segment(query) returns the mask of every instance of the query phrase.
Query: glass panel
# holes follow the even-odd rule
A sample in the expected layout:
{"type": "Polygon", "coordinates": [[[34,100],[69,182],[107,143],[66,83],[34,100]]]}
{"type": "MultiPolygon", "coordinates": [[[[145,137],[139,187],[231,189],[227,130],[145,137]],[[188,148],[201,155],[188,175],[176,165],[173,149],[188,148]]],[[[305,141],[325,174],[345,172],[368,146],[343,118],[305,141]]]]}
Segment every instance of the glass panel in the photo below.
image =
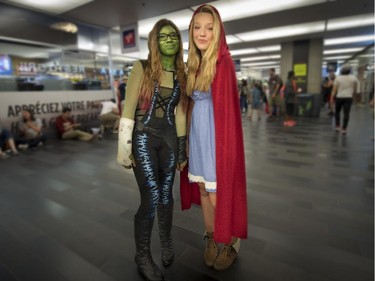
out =
{"type": "Polygon", "coordinates": [[[59,48],[32,45],[28,44],[0,41],[0,91],[55,91],[78,90],[106,90],[111,89],[110,82],[109,60],[107,54],[95,54],[95,52],[85,51],[63,51],[59,48]]]}

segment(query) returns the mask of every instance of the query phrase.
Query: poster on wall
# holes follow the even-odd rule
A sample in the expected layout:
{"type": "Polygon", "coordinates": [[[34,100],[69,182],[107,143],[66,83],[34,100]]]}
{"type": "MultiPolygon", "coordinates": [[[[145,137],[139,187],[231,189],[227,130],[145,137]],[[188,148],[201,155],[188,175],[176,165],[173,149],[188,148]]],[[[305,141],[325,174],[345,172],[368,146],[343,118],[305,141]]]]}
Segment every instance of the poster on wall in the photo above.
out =
{"type": "Polygon", "coordinates": [[[121,33],[122,53],[136,52],[139,51],[139,45],[138,26],[136,22],[135,24],[131,24],[126,26],[121,27],[121,33]]]}
{"type": "Polygon", "coordinates": [[[11,59],[9,55],[1,55],[0,53],[0,75],[12,75],[12,68],[11,59]]]}
{"type": "Polygon", "coordinates": [[[17,132],[20,123],[22,118],[22,110],[29,110],[33,112],[36,117],[42,119],[43,127],[49,131],[54,131],[55,127],[55,118],[60,115],[64,107],[68,107],[72,110],[71,114],[75,122],[84,124],[93,121],[97,120],[100,112],[100,103],[113,97],[112,91],[108,90],[92,91],[68,91],[64,94],[58,91],[47,91],[27,92],[1,92],[2,102],[0,104],[0,123],[2,127],[10,129],[13,133],[17,132]]]}
{"type": "Polygon", "coordinates": [[[296,80],[297,85],[304,91],[302,92],[306,92],[307,88],[307,64],[305,63],[297,63],[293,65],[293,70],[295,74],[296,80]]]}

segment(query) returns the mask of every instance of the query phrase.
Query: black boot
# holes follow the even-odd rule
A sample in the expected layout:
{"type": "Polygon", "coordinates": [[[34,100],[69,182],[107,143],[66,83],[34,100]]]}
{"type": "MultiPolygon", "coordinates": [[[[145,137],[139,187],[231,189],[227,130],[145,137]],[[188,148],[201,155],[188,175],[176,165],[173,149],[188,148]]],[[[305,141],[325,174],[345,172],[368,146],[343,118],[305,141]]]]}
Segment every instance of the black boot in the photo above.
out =
{"type": "Polygon", "coordinates": [[[174,205],[172,201],[171,203],[167,205],[159,204],[157,214],[158,212],[158,220],[159,230],[161,245],[161,254],[162,262],[163,266],[168,267],[173,263],[174,257],[174,252],[171,232],[172,228],[173,208],[174,205]]]}
{"type": "Polygon", "coordinates": [[[151,236],[153,225],[154,219],[137,219],[137,215],[135,216],[134,225],[135,234],[136,252],[135,261],[138,267],[139,273],[143,276],[145,280],[150,281],[163,281],[164,277],[161,271],[155,263],[152,257],[150,247],[151,240],[151,236]]]}

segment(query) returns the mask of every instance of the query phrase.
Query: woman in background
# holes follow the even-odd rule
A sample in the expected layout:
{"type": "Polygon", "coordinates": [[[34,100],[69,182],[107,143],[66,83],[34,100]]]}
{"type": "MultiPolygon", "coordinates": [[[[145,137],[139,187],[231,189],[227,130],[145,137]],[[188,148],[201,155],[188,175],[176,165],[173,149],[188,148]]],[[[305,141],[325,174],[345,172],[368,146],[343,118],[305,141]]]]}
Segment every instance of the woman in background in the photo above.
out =
{"type": "Polygon", "coordinates": [[[341,74],[334,80],[332,93],[331,98],[331,104],[335,103],[335,111],[336,131],[346,134],[350,116],[350,111],[353,100],[353,98],[357,91],[358,79],[354,75],[350,75],[351,71],[351,65],[344,65],[341,69],[341,74]],[[343,127],[340,126],[340,118],[341,110],[342,108],[344,113],[343,118],[343,127]]]}

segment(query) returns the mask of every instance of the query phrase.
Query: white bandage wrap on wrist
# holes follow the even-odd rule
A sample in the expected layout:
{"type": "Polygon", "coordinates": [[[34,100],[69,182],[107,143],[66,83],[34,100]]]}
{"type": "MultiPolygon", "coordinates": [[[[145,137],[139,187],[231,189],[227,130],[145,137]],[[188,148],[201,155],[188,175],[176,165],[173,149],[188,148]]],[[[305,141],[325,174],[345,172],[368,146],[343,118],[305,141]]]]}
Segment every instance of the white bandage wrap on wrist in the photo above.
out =
{"type": "Polygon", "coordinates": [[[131,158],[130,160],[130,156],[132,153],[132,135],[135,121],[127,118],[122,118],[120,119],[119,130],[119,134],[118,149],[117,162],[122,165],[127,167],[131,166],[132,162],[131,158]]]}

